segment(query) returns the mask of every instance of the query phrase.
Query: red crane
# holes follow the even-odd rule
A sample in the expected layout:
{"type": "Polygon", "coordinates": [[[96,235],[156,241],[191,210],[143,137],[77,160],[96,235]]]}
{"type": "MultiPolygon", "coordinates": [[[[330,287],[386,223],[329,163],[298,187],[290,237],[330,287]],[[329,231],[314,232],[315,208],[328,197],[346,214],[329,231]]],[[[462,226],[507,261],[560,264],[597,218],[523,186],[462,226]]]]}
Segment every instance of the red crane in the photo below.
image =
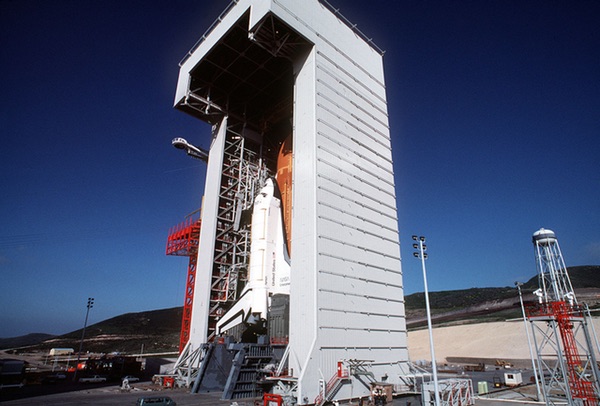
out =
{"type": "Polygon", "coordinates": [[[185,256],[189,257],[188,269],[186,283],[179,347],[180,354],[189,340],[194,293],[195,278],[196,273],[201,220],[188,219],[174,227],[170,230],[167,241],[166,251],[166,255],[185,256]]]}

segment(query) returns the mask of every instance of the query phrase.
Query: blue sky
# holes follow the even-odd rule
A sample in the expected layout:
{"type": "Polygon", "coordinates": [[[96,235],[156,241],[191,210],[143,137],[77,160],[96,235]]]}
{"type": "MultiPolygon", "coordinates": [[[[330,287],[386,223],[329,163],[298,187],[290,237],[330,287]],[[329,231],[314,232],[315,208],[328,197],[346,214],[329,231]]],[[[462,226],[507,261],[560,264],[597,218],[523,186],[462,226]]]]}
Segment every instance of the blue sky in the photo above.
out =
{"type": "MultiPolygon", "coordinates": [[[[226,5],[225,1],[43,0],[0,0],[1,108],[0,193],[0,338],[35,332],[62,334],[82,327],[88,297],[96,298],[89,324],[123,313],[182,306],[188,259],[164,255],[167,231],[200,205],[205,172],[202,163],[188,158],[170,146],[171,139],[178,135],[207,148],[210,127],[172,108],[179,61],[226,5]]],[[[568,266],[600,264],[600,6],[595,1],[466,1],[330,0],[342,13],[386,52],[384,58],[396,176],[404,281],[407,294],[423,290],[420,262],[412,257],[411,234],[426,235],[429,249],[428,272],[430,291],[512,285],[536,274],[530,235],[542,226],[556,231],[568,266]]]]}

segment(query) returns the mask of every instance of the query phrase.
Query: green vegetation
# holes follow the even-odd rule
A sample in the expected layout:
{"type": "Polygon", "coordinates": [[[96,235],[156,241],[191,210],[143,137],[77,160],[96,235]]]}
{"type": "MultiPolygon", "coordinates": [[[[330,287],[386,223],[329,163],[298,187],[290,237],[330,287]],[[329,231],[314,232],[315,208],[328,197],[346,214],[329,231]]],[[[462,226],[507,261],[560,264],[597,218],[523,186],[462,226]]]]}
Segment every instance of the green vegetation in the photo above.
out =
{"type": "MultiPolygon", "coordinates": [[[[125,314],[88,326],[85,335],[84,351],[111,353],[109,352],[139,353],[143,344],[144,352],[177,352],[183,307],[175,308],[125,314]]],[[[435,324],[497,321],[522,317],[517,290],[514,286],[494,288],[474,288],[450,291],[430,292],[430,302],[435,324]]],[[[0,339],[0,348],[12,348],[24,346],[46,351],[54,347],[78,348],[82,330],[80,329],[61,336],[33,335],[8,339],[0,339]]],[[[600,266],[579,266],[569,268],[569,275],[581,301],[581,289],[600,288],[600,266]]],[[[424,293],[415,293],[405,297],[405,304],[407,324],[411,329],[426,326],[424,293]]],[[[531,299],[531,294],[538,286],[537,276],[524,283],[522,289],[525,297],[531,299]]],[[[598,291],[591,291],[584,300],[593,308],[600,307],[600,295],[598,291]]]]}
{"type": "MultiPolygon", "coordinates": [[[[506,287],[504,288],[474,288],[461,290],[434,292],[430,292],[429,298],[431,309],[442,309],[446,311],[478,305],[484,302],[489,302],[513,298],[518,298],[517,289],[506,287]]],[[[420,292],[405,297],[405,303],[406,309],[417,309],[425,307],[425,302],[424,293],[420,292]]]]}
{"type": "MultiPolygon", "coordinates": [[[[488,288],[474,288],[458,290],[434,292],[430,292],[429,297],[430,305],[432,313],[462,309],[468,307],[480,305],[486,302],[496,302],[510,299],[514,299],[518,300],[518,293],[516,287],[512,286],[510,287],[488,288]]],[[[574,289],[593,288],[600,288],[600,266],[577,266],[568,268],[569,275],[574,289]]],[[[405,306],[407,311],[413,310],[424,309],[425,305],[424,292],[418,292],[405,297],[405,306]]],[[[538,277],[536,276],[524,283],[522,289],[524,294],[529,293],[538,288],[538,277]]]]}

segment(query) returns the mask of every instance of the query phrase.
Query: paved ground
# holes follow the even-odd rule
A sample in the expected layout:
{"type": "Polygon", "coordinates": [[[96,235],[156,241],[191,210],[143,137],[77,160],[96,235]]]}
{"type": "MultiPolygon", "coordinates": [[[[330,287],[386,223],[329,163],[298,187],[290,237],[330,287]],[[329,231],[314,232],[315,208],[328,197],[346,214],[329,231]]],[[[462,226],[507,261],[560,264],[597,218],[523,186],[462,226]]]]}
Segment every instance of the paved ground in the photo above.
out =
{"type": "MultiPolygon", "coordinates": [[[[150,390],[148,385],[140,385],[140,387],[128,392],[122,392],[118,386],[92,387],[80,390],[44,395],[25,397],[17,399],[15,397],[28,395],[27,388],[4,390],[0,393],[0,401],[3,406],[67,406],[90,405],[102,406],[117,405],[129,405],[133,406],[139,397],[152,396],[168,396],[177,402],[177,406],[223,406],[227,405],[248,406],[263,405],[260,401],[255,404],[253,400],[237,400],[236,402],[220,400],[221,394],[217,392],[213,393],[191,394],[185,389],[150,390]]],[[[509,399],[502,400],[496,399],[475,398],[475,406],[496,406],[529,405],[541,404],[532,401],[519,392],[503,394],[509,399]]],[[[395,398],[391,406],[419,406],[420,402],[413,397],[395,398]]]]}
{"type": "MultiPolygon", "coordinates": [[[[26,396],[27,388],[17,389],[3,390],[0,396],[0,401],[3,406],[55,406],[96,405],[100,406],[117,405],[134,405],[136,400],[141,397],[152,396],[168,396],[177,402],[178,406],[196,405],[205,406],[230,405],[231,401],[220,401],[221,393],[191,394],[186,390],[180,389],[155,391],[153,390],[135,389],[128,392],[122,392],[118,386],[106,386],[100,388],[96,387],[75,391],[28,397],[24,397],[20,399],[6,400],[4,399],[10,397],[15,398],[20,390],[22,396],[26,396]]],[[[253,406],[251,402],[246,404],[238,402],[239,406],[253,406]]]]}
{"type": "MultiPolygon", "coordinates": [[[[6,388],[0,391],[0,406],[55,406],[96,405],[100,406],[117,405],[134,405],[136,400],[141,397],[154,396],[168,396],[176,401],[178,406],[198,405],[203,406],[249,406],[262,405],[262,401],[248,400],[222,401],[220,392],[194,394],[190,394],[188,389],[164,389],[147,381],[134,383],[131,390],[125,391],[113,383],[105,384],[80,384],[68,380],[52,384],[34,384],[20,388],[6,388]]],[[[475,406],[482,406],[535,405],[535,385],[519,387],[517,390],[505,388],[488,395],[490,397],[497,397],[502,396],[503,400],[488,398],[484,395],[475,398],[475,406]]],[[[484,372],[471,372],[458,375],[453,373],[443,372],[439,374],[440,380],[457,377],[471,379],[473,383],[473,387],[476,396],[478,390],[477,382],[487,381],[489,389],[493,390],[493,382],[504,374],[504,370],[491,368],[484,372]]],[[[421,406],[420,398],[415,396],[396,397],[389,406],[421,406]]],[[[522,370],[523,381],[528,382],[531,375],[530,371],[522,370]]],[[[351,404],[358,405],[358,400],[351,404]]]]}

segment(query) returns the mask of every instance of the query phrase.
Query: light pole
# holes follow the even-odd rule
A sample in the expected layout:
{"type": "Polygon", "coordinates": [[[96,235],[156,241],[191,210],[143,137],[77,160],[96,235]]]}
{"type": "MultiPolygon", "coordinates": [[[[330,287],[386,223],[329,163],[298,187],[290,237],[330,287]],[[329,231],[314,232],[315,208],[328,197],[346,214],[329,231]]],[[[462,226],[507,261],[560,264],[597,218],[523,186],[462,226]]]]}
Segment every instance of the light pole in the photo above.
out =
{"type": "Polygon", "coordinates": [[[441,406],[438,383],[436,359],[435,354],[432,330],[432,325],[430,308],[428,290],[428,286],[426,273],[425,260],[427,257],[425,241],[425,237],[413,235],[412,239],[417,242],[413,243],[413,249],[418,249],[418,251],[413,253],[414,256],[421,259],[424,284],[424,292],[429,335],[431,356],[432,360],[432,372],[434,381],[435,403],[436,406],[441,406]]]}
{"type": "Polygon", "coordinates": [[[522,294],[521,287],[524,283],[515,282],[515,286],[517,287],[519,295],[525,331],[527,338],[530,355],[535,380],[536,384],[537,394],[537,400],[540,401],[543,399],[540,388],[539,383],[537,371],[536,364],[534,360],[533,352],[531,342],[528,325],[526,320],[526,316],[522,294]]]}
{"type": "Polygon", "coordinates": [[[84,325],[80,342],[79,349],[77,357],[77,361],[75,367],[75,371],[73,379],[75,382],[76,380],[78,369],[83,343],[84,338],[87,325],[89,313],[90,310],[93,306],[94,302],[94,298],[88,298],[87,305],[86,317],[85,318],[84,325]]]}

